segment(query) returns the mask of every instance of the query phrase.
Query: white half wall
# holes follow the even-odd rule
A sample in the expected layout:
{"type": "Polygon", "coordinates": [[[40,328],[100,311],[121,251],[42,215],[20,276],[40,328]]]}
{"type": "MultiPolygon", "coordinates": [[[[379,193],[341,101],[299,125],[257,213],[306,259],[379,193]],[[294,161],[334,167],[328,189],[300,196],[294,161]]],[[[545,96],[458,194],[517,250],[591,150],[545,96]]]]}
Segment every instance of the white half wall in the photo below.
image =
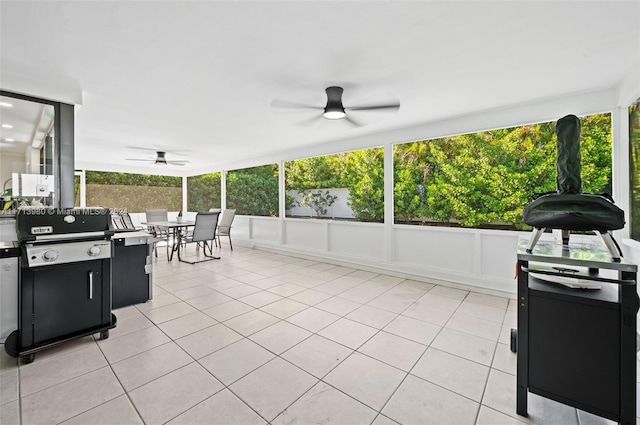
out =
{"type": "Polygon", "coordinates": [[[383,224],[311,219],[283,219],[266,217],[238,216],[234,222],[233,243],[241,246],[252,247],[349,266],[358,269],[377,271],[408,278],[515,298],[516,291],[515,270],[518,242],[520,238],[529,238],[529,232],[518,232],[422,226],[392,225],[392,258],[385,258],[385,228],[383,224]],[[282,221],[283,243],[279,242],[279,227],[282,221]]]}

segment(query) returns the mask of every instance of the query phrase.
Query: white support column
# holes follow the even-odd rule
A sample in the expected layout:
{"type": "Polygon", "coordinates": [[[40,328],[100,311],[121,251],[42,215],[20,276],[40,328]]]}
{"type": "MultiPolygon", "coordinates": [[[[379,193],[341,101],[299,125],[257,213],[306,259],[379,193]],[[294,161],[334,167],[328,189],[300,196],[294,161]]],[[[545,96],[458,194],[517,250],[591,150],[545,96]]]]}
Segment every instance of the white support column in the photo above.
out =
{"type": "Polygon", "coordinates": [[[187,177],[183,176],[182,178],[181,176],[182,182],[182,204],[181,211],[185,212],[188,211],[188,190],[187,177]]]}
{"type": "Polygon", "coordinates": [[[279,243],[283,244],[285,240],[285,229],[284,220],[286,216],[286,195],[285,178],[285,174],[284,161],[280,160],[278,164],[278,169],[279,203],[279,243]]]}
{"type": "Polygon", "coordinates": [[[630,152],[629,147],[629,119],[627,107],[617,107],[611,113],[612,125],[612,196],[617,206],[623,210],[625,214],[626,224],[625,228],[616,232],[623,238],[630,238],[630,233],[631,203],[630,196],[630,163],[629,156],[630,152]]]}
{"type": "Polygon", "coordinates": [[[221,210],[225,211],[226,207],[226,173],[225,169],[220,171],[221,175],[221,210]]]}
{"type": "Polygon", "coordinates": [[[394,206],[394,192],[393,177],[394,173],[393,160],[393,143],[388,143],[384,145],[384,159],[383,163],[384,167],[384,261],[389,262],[393,261],[395,256],[395,252],[393,244],[394,206]]]}

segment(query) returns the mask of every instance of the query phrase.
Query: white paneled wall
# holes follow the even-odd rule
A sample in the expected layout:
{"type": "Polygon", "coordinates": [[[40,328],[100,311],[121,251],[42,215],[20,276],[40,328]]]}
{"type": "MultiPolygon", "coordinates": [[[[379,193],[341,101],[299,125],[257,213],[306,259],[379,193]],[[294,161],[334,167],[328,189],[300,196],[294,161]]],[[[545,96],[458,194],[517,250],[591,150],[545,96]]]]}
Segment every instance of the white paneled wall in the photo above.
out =
{"type": "Polygon", "coordinates": [[[515,267],[518,241],[520,237],[528,238],[529,232],[517,232],[421,226],[393,225],[391,232],[391,258],[385,258],[385,228],[382,224],[310,219],[284,219],[263,217],[239,216],[234,223],[233,240],[237,245],[266,249],[342,264],[361,269],[382,271],[414,279],[479,290],[484,292],[512,296],[516,294],[515,267]],[[283,239],[281,244],[279,230],[282,222],[283,239]]]}
{"type": "Polygon", "coordinates": [[[288,219],[284,221],[284,245],[297,248],[302,251],[313,252],[323,252],[327,251],[328,243],[328,228],[329,222],[325,220],[302,220],[288,219]]]}
{"type": "Polygon", "coordinates": [[[475,236],[473,231],[465,231],[466,229],[438,228],[410,226],[394,226],[393,236],[395,255],[393,260],[411,264],[419,264],[425,267],[437,269],[450,269],[459,272],[472,273],[474,269],[475,236]]]}
{"type": "Polygon", "coordinates": [[[384,230],[383,226],[379,224],[348,222],[341,222],[329,222],[327,228],[328,250],[332,253],[354,257],[360,257],[367,260],[380,261],[384,260],[384,230]]]}

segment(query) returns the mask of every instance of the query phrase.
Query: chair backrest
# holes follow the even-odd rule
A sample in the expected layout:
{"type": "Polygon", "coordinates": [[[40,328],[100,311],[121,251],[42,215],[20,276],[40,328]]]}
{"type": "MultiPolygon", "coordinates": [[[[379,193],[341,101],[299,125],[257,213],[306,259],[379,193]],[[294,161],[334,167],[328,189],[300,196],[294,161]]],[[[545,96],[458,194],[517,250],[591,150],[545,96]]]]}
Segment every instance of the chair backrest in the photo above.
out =
{"type": "Polygon", "coordinates": [[[221,212],[221,209],[219,208],[211,208],[210,207],[209,212],[221,212]]]}
{"type": "Polygon", "coordinates": [[[126,227],[121,215],[118,213],[111,213],[111,218],[113,225],[116,230],[121,230],[126,228],[126,227]]]}
{"type": "Polygon", "coordinates": [[[165,209],[147,209],[146,212],[146,222],[161,221],[167,221],[168,219],[168,211],[165,209]]]}
{"type": "Polygon", "coordinates": [[[120,213],[120,218],[123,224],[124,224],[124,228],[130,230],[135,230],[136,228],[129,214],[130,213],[120,213]]]}
{"type": "Polygon", "coordinates": [[[219,233],[224,234],[228,234],[235,216],[236,209],[225,209],[218,225],[219,229],[218,228],[219,233]]]}
{"type": "MultiPolygon", "coordinates": [[[[166,209],[146,209],[146,222],[168,221],[168,213],[166,209]]],[[[149,231],[156,236],[163,233],[167,233],[163,229],[156,226],[148,226],[149,231]]]]}
{"type": "Polygon", "coordinates": [[[208,241],[213,240],[215,237],[219,214],[219,212],[198,212],[195,219],[195,224],[192,235],[192,242],[208,241]]]}

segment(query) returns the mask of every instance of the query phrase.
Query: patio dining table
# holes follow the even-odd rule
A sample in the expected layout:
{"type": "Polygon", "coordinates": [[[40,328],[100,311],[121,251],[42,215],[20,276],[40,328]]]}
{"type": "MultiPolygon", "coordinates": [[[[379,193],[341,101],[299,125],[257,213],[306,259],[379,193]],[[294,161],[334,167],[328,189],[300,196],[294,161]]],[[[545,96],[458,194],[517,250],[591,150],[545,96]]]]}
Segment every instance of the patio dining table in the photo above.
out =
{"type": "Polygon", "coordinates": [[[178,250],[179,244],[179,229],[191,227],[195,226],[195,221],[191,220],[185,220],[184,219],[180,220],[154,221],[144,222],[140,223],[147,226],[153,226],[167,228],[171,232],[171,236],[174,242],[172,247],[170,256],[168,261],[172,261],[174,252],[178,250]]]}

